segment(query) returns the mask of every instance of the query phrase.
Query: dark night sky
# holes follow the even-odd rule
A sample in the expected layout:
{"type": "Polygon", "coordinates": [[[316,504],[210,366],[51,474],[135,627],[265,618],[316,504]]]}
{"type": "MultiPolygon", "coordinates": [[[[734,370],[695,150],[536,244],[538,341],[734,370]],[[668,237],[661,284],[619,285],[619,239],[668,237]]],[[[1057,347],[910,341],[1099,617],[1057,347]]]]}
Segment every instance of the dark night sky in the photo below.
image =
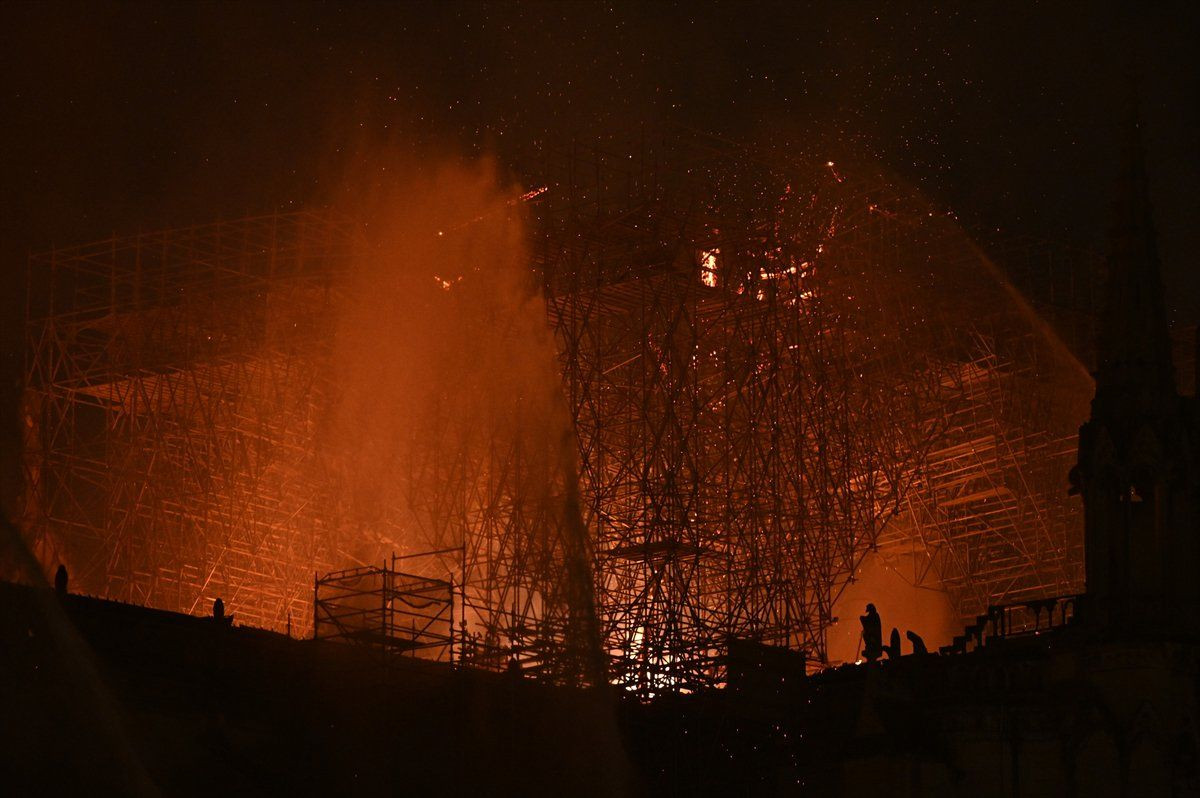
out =
{"type": "MultiPolygon", "coordinates": [[[[958,4],[971,10],[907,10],[904,4],[625,4],[527,3],[513,5],[411,2],[402,4],[238,4],[4,5],[1,37],[4,203],[0,220],[0,251],[6,275],[3,309],[12,328],[26,252],[121,233],[318,202],[354,142],[380,137],[427,142],[466,153],[576,132],[633,130],[644,121],[675,120],[727,135],[760,138],[780,129],[829,138],[882,160],[974,225],[1036,235],[1065,243],[1102,248],[1130,62],[1139,61],[1148,158],[1173,317],[1190,323],[1200,316],[1193,197],[1200,178],[1197,155],[1197,14],[1184,2],[1134,14],[1083,3],[1027,6],[958,4]]],[[[16,362],[15,335],[7,333],[8,358],[16,362]]]]}

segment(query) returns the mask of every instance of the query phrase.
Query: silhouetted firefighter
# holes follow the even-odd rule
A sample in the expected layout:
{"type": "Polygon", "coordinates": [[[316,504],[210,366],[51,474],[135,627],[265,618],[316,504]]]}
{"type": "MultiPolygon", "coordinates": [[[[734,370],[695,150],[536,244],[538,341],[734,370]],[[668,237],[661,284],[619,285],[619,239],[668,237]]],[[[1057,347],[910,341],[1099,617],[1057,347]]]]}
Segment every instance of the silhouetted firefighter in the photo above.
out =
{"type": "Polygon", "coordinates": [[[57,594],[63,596],[67,594],[68,590],[68,573],[65,565],[60,564],[56,571],[54,579],[54,587],[57,594]]]}
{"type": "Polygon", "coordinates": [[[883,652],[881,621],[874,604],[869,603],[866,608],[866,614],[859,617],[862,625],[863,655],[868,661],[873,662],[881,657],[883,652]]]}
{"type": "Polygon", "coordinates": [[[911,642],[913,651],[911,652],[916,655],[923,655],[928,653],[927,647],[922,637],[909,629],[906,633],[907,639],[911,642]]]}
{"type": "Polygon", "coordinates": [[[219,597],[214,600],[213,607],[213,619],[219,624],[227,626],[231,626],[233,621],[233,615],[226,616],[224,609],[224,601],[219,597]]]}
{"type": "Polygon", "coordinates": [[[900,634],[897,628],[893,627],[890,634],[888,645],[883,646],[883,650],[887,653],[889,660],[899,659],[902,655],[900,634]]]}

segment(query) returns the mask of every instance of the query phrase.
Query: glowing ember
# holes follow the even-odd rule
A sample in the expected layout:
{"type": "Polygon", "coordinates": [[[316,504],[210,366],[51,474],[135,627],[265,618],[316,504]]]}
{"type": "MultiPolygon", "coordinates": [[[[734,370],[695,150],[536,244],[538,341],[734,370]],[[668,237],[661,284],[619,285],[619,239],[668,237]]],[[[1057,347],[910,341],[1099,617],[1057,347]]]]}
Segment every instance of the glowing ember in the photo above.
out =
{"type": "Polygon", "coordinates": [[[718,274],[720,267],[718,259],[720,251],[717,247],[711,250],[702,250],[700,254],[700,280],[702,284],[708,287],[718,287],[718,274]]]}

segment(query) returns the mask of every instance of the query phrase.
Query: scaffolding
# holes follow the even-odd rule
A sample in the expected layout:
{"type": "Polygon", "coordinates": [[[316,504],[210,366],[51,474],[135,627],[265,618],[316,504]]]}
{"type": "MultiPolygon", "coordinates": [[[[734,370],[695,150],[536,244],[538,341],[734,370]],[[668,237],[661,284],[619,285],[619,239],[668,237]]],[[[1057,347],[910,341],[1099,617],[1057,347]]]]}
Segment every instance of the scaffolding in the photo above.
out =
{"type": "Polygon", "coordinates": [[[529,168],[534,264],[554,345],[547,370],[570,441],[549,440],[523,392],[485,412],[460,413],[469,398],[431,403],[419,420],[422,448],[394,467],[390,504],[369,529],[348,510],[347,479],[326,421],[339,396],[331,361],[341,279],[368,249],[352,223],[315,212],[277,215],[110,240],[33,257],[26,394],[27,537],[43,563],[65,562],[83,590],[192,613],[220,595],[247,623],[325,636],[342,620],[375,633],[374,607],[355,608],[368,582],[373,596],[393,569],[373,565],[400,539],[416,550],[448,549],[411,569],[435,591],[453,582],[459,593],[458,618],[428,649],[479,667],[519,667],[553,682],[610,682],[643,696],[723,685],[730,644],[791,648],[819,666],[837,598],[872,551],[905,570],[913,584],[947,590],[965,619],[995,605],[1078,592],[1082,582],[1081,517],[1066,496],[1065,479],[1091,387],[1076,361],[951,218],[875,169],[730,144],[679,132],[630,147],[581,146],[541,153],[529,168]],[[313,572],[331,573],[314,609],[308,602],[313,572]]]}
{"type": "MultiPolygon", "coordinates": [[[[1081,517],[1065,491],[1078,420],[1085,416],[1090,379],[1067,348],[952,219],[875,169],[738,146],[687,132],[622,150],[577,146],[559,156],[539,210],[539,257],[577,437],[588,528],[594,540],[597,605],[612,681],[644,695],[722,684],[726,649],[731,638],[802,650],[815,663],[827,662],[825,639],[834,603],[869,551],[877,551],[919,586],[947,590],[963,619],[993,604],[1074,592],[1081,586],[1081,517]]],[[[1040,253],[1023,250],[1028,264],[1040,253]]]]}
{"type": "Polygon", "coordinates": [[[400,571],[397,563],[454,552],[450,551],[391,557],[390,563],[355,567],[315,577],[313,592],[313,639],[348,642],[390,655],[405,655],[452,662],[462,658],[462,642],[455,639],[455,606],[461,606],[461,592],[457,590],[452,574],[443,580],[400,571]]]}
{"type": "Polygon", "coordinates": [[[312,213],[267,216],[107,240],[32,257],[30,267],[26,384],[23,403],[26,485],[25,529],[31,548],[44,563],[66,563],[79,589],[116,599],[192,613],[205,612],[219,596],[247,623],[281,630],[311,619],[309,585],[314,570],[332,570],[346,562],[329,532],[328,487],[320,483],[317,441],[329,388],[318,353],[329,335],[332,278],[355,249],[353,226],[312,213]]]}

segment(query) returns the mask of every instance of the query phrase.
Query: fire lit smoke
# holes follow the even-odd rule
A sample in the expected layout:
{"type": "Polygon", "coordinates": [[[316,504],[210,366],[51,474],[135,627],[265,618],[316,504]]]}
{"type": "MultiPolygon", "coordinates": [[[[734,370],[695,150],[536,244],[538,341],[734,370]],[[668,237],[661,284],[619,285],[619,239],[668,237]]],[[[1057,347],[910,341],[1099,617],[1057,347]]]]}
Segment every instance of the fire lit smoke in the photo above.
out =
{"type": "Polygon", "coordinates": [[[543,316],[539,316],[538,297],[522,282],[527,276],[524,221],[500,188],[492,165],[437,167],[432,174],[416,175],[361,202],[368,207],[348,209],[353,218],[367,218],[368,245],[353,264],[338,305],[334,365],[339,396],[331,431],[346,468],[352,523],[374,527],[381,543],[406,551],[440,542],[422,538],[418,529],[404,529],[400,540],[386,536],[388,513],[401,509],[413,514],[415,497],[401,497],[403,478],[430,448],[465,442],[485,412],[497,410],[517,393],[528,393],[530,401],[548,402],[544,365],[543,316]],[[452,419],[453,428],[438,428],[452,419]]]}
{"type": "Polygon", "coordinates": [[[530,267],[524,199],[538,194],[503,184],[492,161],[396,170],[410,176],[342,210],[366,221],[367,244],[353,264],[336,306],[337,330],[333,358],[337,397],[329,429],[329,449],[344,497],[339,534],[351,559],[377,563],[388,552],[406,553],[465,546],[427,566],[468,583],[463,632],[477,644],[480,658],[534,658],[539,640],[518,638],[511,628],[521,617],[561,618],[558,633],[596,675],[598,645],[591,599],[590,557],[576,497],[573,429],[565,408],[543,296],[530,267]]]}

